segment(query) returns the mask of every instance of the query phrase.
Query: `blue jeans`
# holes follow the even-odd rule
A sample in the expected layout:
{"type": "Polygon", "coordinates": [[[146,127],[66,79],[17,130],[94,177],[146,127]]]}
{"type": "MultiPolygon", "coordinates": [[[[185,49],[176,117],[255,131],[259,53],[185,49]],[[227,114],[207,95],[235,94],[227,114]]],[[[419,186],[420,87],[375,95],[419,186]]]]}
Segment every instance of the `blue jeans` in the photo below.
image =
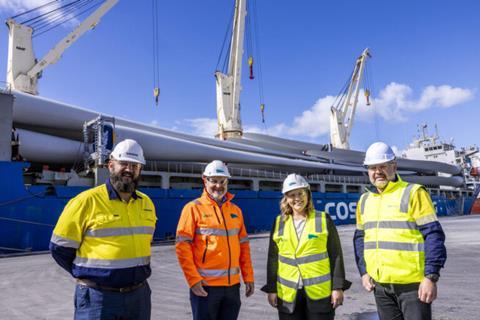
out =
{"type": "Polygon", "coordinates": [[[208,293],[208,297],[202,297],[196,296],[190,289],[190,299],[192,310],[193,320],[236,320],[238,316],[241,304],[240,295],[240,283],[232,286],[204,286],[204,290],[208,293]]]}
{"type": "Polygon", "coordinates": [[[107,291],[91,288],[78,284],[76,286],[74,302],[75,307],[74,320],[149,320],[151,312],[151,291],[147,282],[145,285],[131,292],[124,293],[107,291]]]}

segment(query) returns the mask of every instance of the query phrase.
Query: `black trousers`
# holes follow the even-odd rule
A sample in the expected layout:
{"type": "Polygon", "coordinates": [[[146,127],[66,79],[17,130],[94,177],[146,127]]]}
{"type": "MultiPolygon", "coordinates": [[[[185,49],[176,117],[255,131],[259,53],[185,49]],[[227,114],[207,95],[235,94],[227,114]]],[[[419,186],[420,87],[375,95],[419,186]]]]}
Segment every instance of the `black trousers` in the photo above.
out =
{"type": "Polygon", "coordinates": [[[312,310],[308,307],[308,303],[306,295],[304,289],[297,290],[297,295],[296,297],[294,313],[290,314],[279,311],[279,320],[333,320],[335,315],[335,311],[330,307],[327,312],[319,312],[312,310]]]}
{"type": "Polygon", "coordinates": [[[240,284],[230,286],[204,286],[204,290],[208,293],[208,297],[202,297],[196,296],[190,289],[190,299],[192,310],[193,320],[237,320],[241,304],[240,295],[240,284]]]}
{"type": "Polygon", "coordinates": [[[380,284],[376,283],[374,294],[380,320],[431,320],[432,318],[431,305],[420,301],[418,297],[418,292],[419,284],[395,285],[380,284]]]}

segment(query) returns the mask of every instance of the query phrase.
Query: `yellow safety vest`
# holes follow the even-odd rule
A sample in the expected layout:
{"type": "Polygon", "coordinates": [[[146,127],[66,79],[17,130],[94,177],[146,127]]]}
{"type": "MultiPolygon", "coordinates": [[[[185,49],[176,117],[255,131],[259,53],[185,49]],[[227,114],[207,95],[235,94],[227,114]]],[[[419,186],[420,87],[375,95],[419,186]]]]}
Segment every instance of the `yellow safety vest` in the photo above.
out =
{"type": "Polygon", "coordinates": [[[282,215],[277,216],[273,239],[278,247],[278,253],[279,259],[277,281],[277,293],[286,308],[293,310],[300,277],[301,277],[305,291],[308,297],[313,300],[317,300],[331,296],[331,285],[330,264],[327,249],[327,244],[328,232],[325,212],[317,212],[313,210],[309,214],[306,220],[304,229],[301,235],[300,239],[298,239],[292,216],[287,216],[284,222],[282,215]]]}
{"type": "Polygon", "coordinates": [[[425,258],[424,245],[424,240],[416,221],[409,207],[410,197],[422,186],[405,182],[398,177],[397,182],[389,182],[384,191],[380,193],[367,192],[363,194],[359,202],[362,224],[365,233],[364,240],[364,257],[368,274],[377,282],[384,283],[403,284],[421,282],[424,277],[425,258]]]}
{"type": "Polygon", "coordinates": [[[73,267],[109,269],[121,269],[146,265],[150,264],[151,244],[157,218],[154,205],[148,196],[136,190],[138,199],[132,199],[127,203],[120,200],[110,200],[105,184],[94,188],[81,193],[69,201],[59,219],[52,236],[52,242],[58,245],[77,249],[73,267]]]}

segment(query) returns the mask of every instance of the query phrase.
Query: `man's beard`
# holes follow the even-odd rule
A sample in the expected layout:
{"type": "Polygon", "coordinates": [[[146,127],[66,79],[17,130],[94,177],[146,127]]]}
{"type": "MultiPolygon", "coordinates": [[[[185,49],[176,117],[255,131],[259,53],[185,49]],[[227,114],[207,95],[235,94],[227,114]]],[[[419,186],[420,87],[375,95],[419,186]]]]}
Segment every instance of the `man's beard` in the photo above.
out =
{"type": "Polygon", "coordinates": [[[110,172],[110,180],[113,186],[117,192],[128,193],[132,193],[135,191],[138,184],[139,177],[135,178],[134,179],[133,174],[130,182],[124,182],[123,180],[122,173],[120,172],[114,173],[116,172],[112,172],[111,174],[110,172]]]}

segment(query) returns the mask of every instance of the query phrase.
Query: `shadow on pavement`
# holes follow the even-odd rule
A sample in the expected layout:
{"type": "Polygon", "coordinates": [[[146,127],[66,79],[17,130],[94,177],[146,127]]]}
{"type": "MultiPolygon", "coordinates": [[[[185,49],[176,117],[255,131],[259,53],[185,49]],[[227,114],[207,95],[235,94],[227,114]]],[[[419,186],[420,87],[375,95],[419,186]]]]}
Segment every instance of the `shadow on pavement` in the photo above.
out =
{"type": "Polygon", "coordinates": [[[349,316],[349,320],[379,320],[379,318],[377,312],[364,312],[360,313],[353,313],[353,314],[349,316]]]}

